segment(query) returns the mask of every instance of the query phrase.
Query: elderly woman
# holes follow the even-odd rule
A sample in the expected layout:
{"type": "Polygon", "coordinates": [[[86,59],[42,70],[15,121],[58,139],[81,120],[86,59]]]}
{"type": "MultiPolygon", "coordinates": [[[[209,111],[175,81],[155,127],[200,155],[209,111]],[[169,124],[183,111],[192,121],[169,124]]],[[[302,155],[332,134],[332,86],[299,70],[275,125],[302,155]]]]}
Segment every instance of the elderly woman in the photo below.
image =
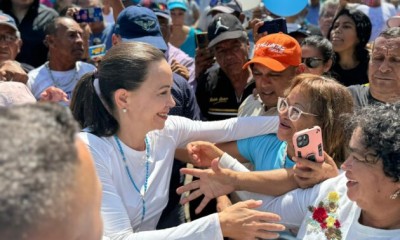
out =
{"type": "MultiPolygon", "coordinates": [[[[306,190],[298,189],[276,198],[264,196],[261,198],[269,200],[261,209],[279,214],[282,218],[282,223],[288,226],[300,228],[297,237],[303,239],[399,239],[400,233],[400,108],[400,102],[396,103],[374,106],[370,106],[361,110],[353,116],[350,122],[352,135],[349,145],[350,154],[342,166],[343,172],[338,176],[306,190]]],[[[244,190],[249,183],[249,176],[243,179],[243,174],[224,169],[220,169],[214,160],[213,170],[184,170],[184,172],[200,177],[201,185],[200,191],[209,197],[220,194],[228,189],[238,188],[244,190]],[[218,188],[217,192],[208,191],[210,187],[218,188]],[[226,185],[218,185],[222,183],[226,185]]],[[[253,184],[259,184],[263,187],[271,183],[265,182],[257,182],[253,176],[253,184]]]]}

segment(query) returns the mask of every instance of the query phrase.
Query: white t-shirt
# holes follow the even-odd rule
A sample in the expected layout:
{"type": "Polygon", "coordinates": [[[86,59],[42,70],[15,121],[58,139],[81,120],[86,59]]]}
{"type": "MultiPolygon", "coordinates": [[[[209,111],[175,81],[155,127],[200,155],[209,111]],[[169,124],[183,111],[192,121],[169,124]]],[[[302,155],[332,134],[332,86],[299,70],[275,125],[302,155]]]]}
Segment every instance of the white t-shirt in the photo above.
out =
{"type": "MultiPolygon", "coordinates": [[[[275,197],[242,191],[237,192],[241,199],[259,199],[263,200],[263,205],[258,209],[265,211],[275,213],[281,216],[281,223],[290,228],[300,228],[298,232],[297,238],[305,240],[323,240],[328,238],[325,236],[326,230],[322,229],[319,223],[312,218],[312,212],[307,209],[311,206],[317,208],[322,200],[324,207],[329,205],[328,197],[329,193],[334,192],[338,193],[337,209],[328,214],[334,219],[337,219],[340,224],[340,230],[342,235],[342,239],[353,240],[357,239],[370,240],[400,240],[400,229],[394,230],[390,230],[378,229],[361,225],[358,220],[360,216],[361,210],[356,203],[350,200],[347,196],[347,189],[346,184],[348,180],[342,172],[339,176],[327,180],[308,189],[297,189],[279,197],[275,197]]],[[[248,171],[235,159],[225,153],[221,158],[220,165],[238,171],[244,172],[248,171]]]]}
{"type": "MultiPolygon", "coordinates": [[[[214,142],[225,142],[257,135],[276,132],[279,121],[277,117],[264,117],[234,118],[222,121],[205,122],[199,121],[193,121],[186,118],[175,116],[168,116],[164,129],[153,131],[147,134],[150,144],[150,160],[148,184],[148,189],[144,197],[146,204],[145,220],[141,224],[142,210],[142,198],[135,189],[128,176],[117,144],[114,137],[98,137],[89,133],[83,132],[79,135],[90,148],[103,189],[102,214],[104,225],[104,236],[114,239],[222,239],[222,234],[219,226],[218,215],[211,215],[206,218],[163,231],[150,231],[155,229],[163,210],[167,204],[172,165],[176,148],[184,148],[187,143],[196,140],[202,140],[214,142]]],[[[143,193],[146,170],[146,151],[135,151],[121,142],[121,146],[126,157],[128,167],[135,183],[143,193]]]]}
{"type": "Polygon", "coordinates": [[[39,100],[41,93],[46,89],[51,86],[55,86],[61,89],[68,95],[68,99],[71,99],[73,89],[80,78],[85,74],[89,72],[93,72],[96,68],[93,65],[79,61],[77,61],[75,69],[67,71],[55,71],[51,70],[51,76],[47,66],[48,62],[33,70],[28,73],[28,80],[27,85],[37,100],[39,100]],[[54,77],[55,85],[53,81],[52,76],[54,77]]]}

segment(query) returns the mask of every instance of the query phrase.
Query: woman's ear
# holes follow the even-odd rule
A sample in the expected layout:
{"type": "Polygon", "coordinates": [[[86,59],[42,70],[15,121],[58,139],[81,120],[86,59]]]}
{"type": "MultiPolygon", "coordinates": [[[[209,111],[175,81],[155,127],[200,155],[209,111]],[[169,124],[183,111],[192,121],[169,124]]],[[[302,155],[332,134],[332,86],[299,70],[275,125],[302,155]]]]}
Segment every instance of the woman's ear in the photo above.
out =
{"type": "Polygon", "coordinates": [[[121,89],[123,88],[116,90],[114,94],[114,99],[116,107],[119,111],[119,109],[127,108],[127,103],[128,93],[126,89],[121,89]]]}

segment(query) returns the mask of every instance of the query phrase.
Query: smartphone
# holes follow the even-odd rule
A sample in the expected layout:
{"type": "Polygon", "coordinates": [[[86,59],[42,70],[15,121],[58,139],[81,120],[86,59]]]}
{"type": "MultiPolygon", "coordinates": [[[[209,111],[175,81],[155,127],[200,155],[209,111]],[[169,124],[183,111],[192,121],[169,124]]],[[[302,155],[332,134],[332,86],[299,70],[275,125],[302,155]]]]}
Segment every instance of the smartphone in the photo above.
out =
{"type": "Polygon", "coordinates": [[[196,44],[199,49],[202,49],[207,48],[208,44],[208,37],[207,32],[199,32],[201,33],[196,33],[196,44]]]}
{"type": "Polygon", "coordinates": [[[305,129],[301,131],[295,133],[293,137],[293,143],[295,151],[295,155],[298,157],[308,159],[312,161],[320,162],[324,162],[323,149],[322,132],[319,126],[314,126],[313,128],[305,129]]]}
{"type": "Polygon", "coordinates": [[[286,20],[283,18],[276,18],[278,19],[268,20],[264,21],[264,24],[258,29],[258,33],[261,33],[266,32],[269,34],[282,32],[287,34],[287,29],[286,20]]]}
{"type": "Polygon", "coordinates": [[[96,7],[92,8],[83,8],[74,14],[74,20],[79,23],[83,23],[83,22],[87,23],[94,22],[98,22],[103,21],[103,17],[102,10],[100,7],[96,7]]]}

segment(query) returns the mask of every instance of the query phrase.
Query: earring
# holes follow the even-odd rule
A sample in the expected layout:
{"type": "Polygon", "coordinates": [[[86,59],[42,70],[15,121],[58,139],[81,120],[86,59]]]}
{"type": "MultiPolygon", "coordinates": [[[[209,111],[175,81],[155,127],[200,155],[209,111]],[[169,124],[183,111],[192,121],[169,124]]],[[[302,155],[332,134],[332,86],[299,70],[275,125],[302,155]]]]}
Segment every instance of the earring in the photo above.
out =
{"type": "Polygon", "coordinates": [[[390,195],[390,199],[394,200],[397,199],[397,198],[400,194],[400,189],[398,190],[394,193],[395,194],[390,195]]]}
{"type": "Polygon", "coordinates": [[[123,113],[126,113],[127,111],[126,107],[125,109],[124,107],[122,110],[123,113]]]}

